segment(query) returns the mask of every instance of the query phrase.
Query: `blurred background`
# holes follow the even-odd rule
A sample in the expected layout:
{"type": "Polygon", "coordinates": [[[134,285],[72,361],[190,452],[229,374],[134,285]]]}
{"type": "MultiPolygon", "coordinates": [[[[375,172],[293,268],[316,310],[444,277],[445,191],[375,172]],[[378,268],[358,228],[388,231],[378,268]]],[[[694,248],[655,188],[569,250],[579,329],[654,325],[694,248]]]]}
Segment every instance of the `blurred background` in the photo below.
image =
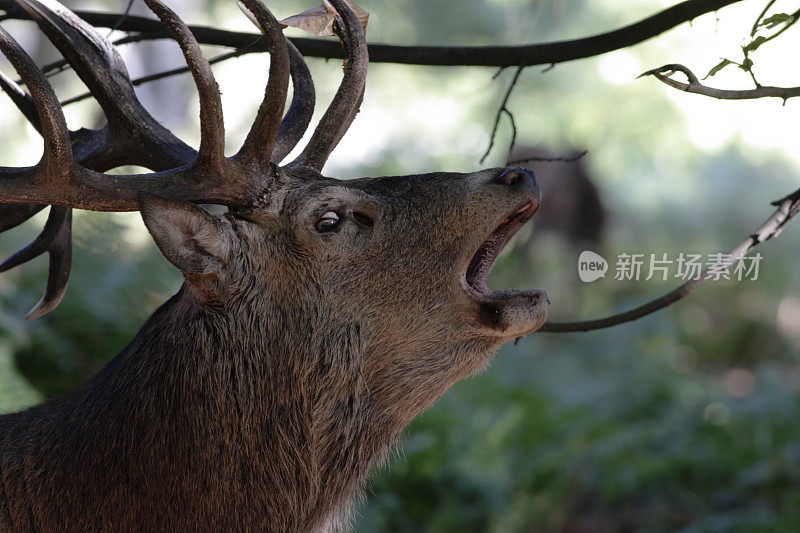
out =
{"type": "MultiPolygon", "coordinates": [[[[457,385],[408,429],[402,451],[375,475],[358,509],[357,531],[797,531],[800,526],[800,296],[800,223],[763,247],[758,280],[714,282],[666,310],[632,323],[593,333],[535,334],[502,349],[488,370],[457,385]]],[[[549,154],[558,158],[589,150],[578,162],[533,163],[542,181],[545,208],[538,220],[517,235],[490,275],[490,287],[544,287],[549,293],[553,320],[593,318],[623,310],[671,290],[681,280],[617,281],[613,274],[619,253],[709,253],[729,251],[773,213],[769,204],[800,186],[800,100],[719,101],[677,91],[636,75],[666,63],[682,63],[703,75],[723,57],[740,60],[741,48],[765,2],[749,0],[705,16],[641,45],[587,60],[525,69],[508,103],[519,129],[514,157],[549,154]],[[606,278],[584,284],[577,277],[577,255],[588,248],[611,262],[606,278]]],[[[181,278],[158,253],[137,214],[77,213],[75,218],[73,274],[65,300],[54,313],[30,323],[22,319],[43,291],[48,267],[44,257],[0,277],[0,412],[13,411],[76,388],[126,345],[149,314],[179,288],[181,278]]],[[[326,168],[327,175],[345,178],[446,170],[467,171],[505,164],[510,140],[509,122],[502,121],[494,150],[481,165],[494,117],[514,71],[479,68],[372,64],[363,109],[326,168]]],[[[581,37],[630,23],[672,4],[662,0],[395,0],[361,0],[360,5],[371,13],[368,40],[400,44],[515,44],[581,37]]],[[[255,54],[214,66],[223,93],[229,153],[242,141],[263,93],[269,57],[255,54]]],[[[196,92],[186,76],[140,86],[139,95],[154,115],[193,145],[198,141],[196,92]]],[[[4,166],[35,164],[43,143],[6,98],[0,95],[0,160],[4,166]]],[[[753,55],[756,72],[764,85],[795,86],[800,79],[796,61],[800,30],[794,28],[753,55]]],[[[189,22],[253,32],[231,0],[171,0],[170,5],[189,22]]],[[[184,64],[174,42],[128,45],[122,50],[134,77],[184,64]]],[[[338,85],[342,62],[308,59],[318,89],[318,117],[338,85]]],[[[28,22],[3,22],[40,64],[59,57],[28,22]]],[[[0,238],[0,251],[6,257],[31,240],[45,222],[43,215],[0,238]]],[[[103,120],[96,104],[86,101],[66,108],[70,128],[95,127],[103,120]]],[[[752,81],[742,70],[729,67],[706,82],[720,88],[750,88],[752,81]]],[[[315,6],[315,1],[275,0],[267,3],[280,19],[315,6]]],[[[51,78],[62,99],[85,90],[70,71],[51,78]]],[[[66,2],[74,9],[123,11],[123,0],[66,2]]],[[[777,2],[775,12],[794,12],[794,2],[777,2]]],[[[0,60],[0,70],[15,75],[6,61],[0,60]]]]}

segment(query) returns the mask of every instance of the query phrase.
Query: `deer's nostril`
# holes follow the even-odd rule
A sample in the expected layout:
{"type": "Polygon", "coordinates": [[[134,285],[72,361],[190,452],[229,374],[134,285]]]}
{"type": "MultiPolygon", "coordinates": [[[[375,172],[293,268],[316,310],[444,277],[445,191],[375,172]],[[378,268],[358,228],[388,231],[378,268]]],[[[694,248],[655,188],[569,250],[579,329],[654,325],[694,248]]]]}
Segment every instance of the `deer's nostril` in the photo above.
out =
{"type": "Polygon", "coordinates": [[[535,180],[533,172],[525,169],[516,168],[512,169],[508,169],[498,175],[493,181],[497,184],[509,186],[523,186],[529,183],[533,183],[535,180]]]}

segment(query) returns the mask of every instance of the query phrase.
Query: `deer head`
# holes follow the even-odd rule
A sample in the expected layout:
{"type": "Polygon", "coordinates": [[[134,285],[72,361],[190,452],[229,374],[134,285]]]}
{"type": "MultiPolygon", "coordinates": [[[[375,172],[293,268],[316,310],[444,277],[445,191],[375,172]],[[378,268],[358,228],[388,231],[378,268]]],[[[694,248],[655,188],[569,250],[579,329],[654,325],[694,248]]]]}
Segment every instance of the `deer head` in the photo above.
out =
{"type": "Polygon", "coordinates": [[[261,280],[257,295],[266,290],[294,292],[286,282],[274,287],[275,280],[305,279],[325,290],[350,313],[389,318],[408,308],[419,322],[411,331],[427,323],[438,334],[507,340],[537,329],[544,315],[540,292],[488,291],[484,277],[506,241],[538,208],[539,192],[531,172],[521,169],[495,169],[469,174],[448,173],[340,181],[319,174],[327,158],[354,119],[363,97],[368,59],[363,31],[351,10],[340,1],[331,2],[339,12],[335,28],[348,52],[342,84],[300,157],[283,167],[276,166],[298,143],[310,121],[314,105],[314,89],[306,65],[271,13],[257,0],[243,1],[268,39],[272,59],[265,97],[243,146],[234,157],[225,158],[223,119],[219,93],[211,69],[186,24],[158,0],[145,0],[180,45],[197,86],[201,105],[201,144],[196,152],[163,128],[138,102],[125,67],[113,45],[55,0],[19,0],[20,4],[66,57],[101,105],[109,122],[100,130],[68,131],[57,97],[43,74],[9,34],[0,27],[0,49],[18,71],[31,97],[4,75],[0,83],[46,140],[41,162],[30,168],[0,167],[0,198],[5,230],[18,225],[47,204],[52,208],[45,230],[33,244],[0,266],[4,271],[48,250],[53,264],[47,292],[29,317],[38,317],[56,307],[66,289],[70,244],[70,208],[104,211],[141,210],[146,224],[166,258],[182,271],[198,295],[198,303],[226,300],[261,280]],[[128,163],[158,170],[146,175],[109,175],[101,172],[128,163]],[[213,216],[192,205],[199,203],[222,204],[231,210],[225,217],[213,216]],[[291,107],[281,121],[290,73],[295,91],[291,107]]]}
{"type": "Polygon", "coordinates": [[[8,78],[0,78],[0,84],[45,138],[44,156],[34,168],[0,168],[0,230],[15,227],[46,205],[52,206],[45,229],[36,241],[0,266],[4,271],[47,251],[52,261],[46,294],[28,316],[37,317],[53,309],[64,294],[70,269],[70,208],[110,211],[139,210],[162,255],[183,273],[186,281],[173,310],[173,322],[197,317],[222,334],[210,335],[177,339],[195,350],[222,350],[255,366],[270,356],[260,379],[272,379],[270,390],[301,396],[310,412],[307,431],[318,444],[320,457],[338,457],[355,447],[361,450],[345,477],[332,473],[344,463],[322,467],[321,481],[345,491],[400,429],[458,380],[482,366],[503,342],[535,331],[544,322],[548,300],[543,291],[489,290],[486,285],[487,272],[505,244],[539,207],[539,190],[530,170],[496,168],[468,174],[444,173],[341,181],[321,175],[323,164],[354,119],[363,96],[368,58],[363,29],[343,0],[329,0],[338,12],[335,28],[347,52],[342,84],[300,156],[286,165],[277,166],[302,138],[313,112],[314,92],[308,69],[272,14],[257,0],[243,0],[269,41],[271,64],[264,100],[242,148],[233,157],[224,157],[222,111],[217,86],[208,63],[186,25],[158,0],[144,0],[180,45],[200,94],[201,142],[197,152],[180,141],[151,117],[139,102],[116,49],[88,25],[54,0],[17,0],[76,70],[104,110],[108,123],[102,130],[68,131],[58,100],[42,73],[8,33],[0,28],[0,49],[12,63],[30,92],[30,97],[8,78]],[[110,175],[103,172],[124,163],[144,166],[156,172],[142,175],[110,175]],[[213,215],[195,205],[205,202],[229,207],[225,215],[213,215]],[[286,116],[282,116],[291,76],[294,97],[286,116]]]}

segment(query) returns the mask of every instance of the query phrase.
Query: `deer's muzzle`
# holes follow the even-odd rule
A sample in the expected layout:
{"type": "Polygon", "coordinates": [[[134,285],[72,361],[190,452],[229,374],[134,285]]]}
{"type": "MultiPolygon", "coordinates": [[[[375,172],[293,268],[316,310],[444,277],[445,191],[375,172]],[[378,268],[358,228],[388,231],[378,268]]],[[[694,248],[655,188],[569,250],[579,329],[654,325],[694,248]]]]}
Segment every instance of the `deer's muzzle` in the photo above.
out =
{"type": "Polygon", "coordinates": [[[511,238],[533,215],[539,207],[540,193],[532,172],[525,169],[505,169],[493,179],[492,184],[512,187],[520,192],[518,203],[483,242],[478,248],[469,263],[463,276],[463,285],[478,304],[478,317],[481,324],[499,335],[509,338],[527,334],[539,328],[546,318],[547,307],[550,303],[546,293],[541,289],[523,290],[502,290],[492,291],[487,287],[486,279],[492,266],[502,250],[511,238]]]}

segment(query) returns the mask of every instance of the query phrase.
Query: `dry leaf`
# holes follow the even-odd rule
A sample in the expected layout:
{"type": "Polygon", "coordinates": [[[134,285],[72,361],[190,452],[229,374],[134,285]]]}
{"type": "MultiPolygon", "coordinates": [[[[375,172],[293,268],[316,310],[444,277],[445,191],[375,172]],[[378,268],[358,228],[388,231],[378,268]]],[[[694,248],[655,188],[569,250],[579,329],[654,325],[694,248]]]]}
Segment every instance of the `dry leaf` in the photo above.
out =
{"type": "MultiPolygon", "coordinates": [[[[294,27],[321,36],[334,36],[333,25],[335,21],[336,11],[328,0],[323,0],[323,5],[306,11],[297,15],[279,21],[282,27],[294,27]]],[[[349,6],[358,19],[365,34],[369,17],[369,13],[362,9],[351,0],[341,0],[349,6]]],[[[240,0],[236,2],[240,9],[256,27],[260,29],[260,26],[255,17],[240,0]]],[[[347,59],[345,59],[344,68],[347,64],[347,59]]]]}
{"type": "Polygon", "coordinates": [[[302,13],[281,20],[280,24],[285,27],[295,27],[307,32],[322,36],[333,36],[334,13],[330,12],[324,5],[306,11],[302,13]]]}
{"type": "MultiPolygon", "coordinates": [[[[281,20],[279,23],[285,27],[294,27],[321,36],[333,36],[333,25],[335,18],[336,11],[333,7],[327,0],[323,0],[323,5],[306,11],[300,14],[281,20]]],[[[341,0],[348,5],[357,17],[365,33],[370,14],[358,6],[351,0],[341,0]]]]}

